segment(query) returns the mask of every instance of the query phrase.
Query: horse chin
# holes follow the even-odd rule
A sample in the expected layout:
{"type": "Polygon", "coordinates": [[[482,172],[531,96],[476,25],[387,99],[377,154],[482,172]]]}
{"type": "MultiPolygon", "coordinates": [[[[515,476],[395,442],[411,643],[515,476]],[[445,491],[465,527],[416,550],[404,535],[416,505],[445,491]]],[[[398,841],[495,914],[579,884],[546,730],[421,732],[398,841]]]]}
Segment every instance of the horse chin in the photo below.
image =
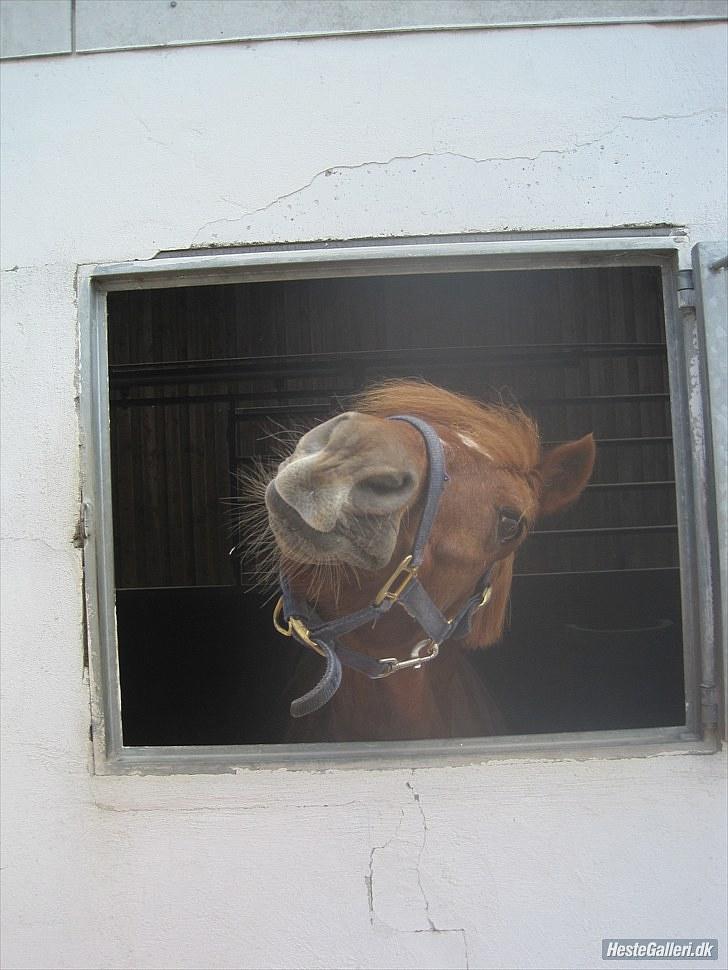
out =
{"type": "Polygon", "coordinates": [[[294,563],[306,566],[313,566],[324,565],[333,567],[342,566],[349,566],[355,569],[373,572],[377,571],[389,562],[390,557],[373,556],[351,544],[345,545],[343,542],[338,550],[323,553],[312,545],[297,539],[296,546],[287,546],[285,542],[277,538],[279,549],[283,558],[294,563]]]}

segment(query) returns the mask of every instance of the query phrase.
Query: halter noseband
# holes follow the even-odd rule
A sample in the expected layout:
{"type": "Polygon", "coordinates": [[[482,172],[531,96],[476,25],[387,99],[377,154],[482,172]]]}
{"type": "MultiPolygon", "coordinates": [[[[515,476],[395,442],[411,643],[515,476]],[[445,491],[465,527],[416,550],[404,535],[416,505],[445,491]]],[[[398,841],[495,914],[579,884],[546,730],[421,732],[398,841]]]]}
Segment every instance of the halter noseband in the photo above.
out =
{"type": "Polygon", "coordinates": [[[421,666],[437,657],[441,644],[452,637],[458,638],[469,634],[473,614],[490,600],[492,565],[484,574],[472,595],[457,614],[448,621],[417,578],[446,481],[444,451],[439,437],[432,427],[422,420],[413,416],[399,415],[390,419],[408,422],[421,433],[425,441],[428,458],[428,480],[426,500],[412,551],[397,567],[369,606],[329,621],[323,621],[309,604],[296,599],[284,574],[280,576],[281,594],[273,614],[274,627],[280,633],[297,641],[320,654],[326,661],[325,670],[319,682],[309,691],[292,702],[290,710],[293,717],[302,717],[323,707],[336,692],[341,682],[343,664],[364,674],[371,679],[380,679],[404,669],[421,666]],[[369,623],[373,624],[396,603],[420,624],[427,637],[412,650],[411,659],[401,660],[395,658],[375,659],[338,643],[338,638],[369,623]],[[419,650],[426,647],[428,652],[420,656],[419,650]]]}

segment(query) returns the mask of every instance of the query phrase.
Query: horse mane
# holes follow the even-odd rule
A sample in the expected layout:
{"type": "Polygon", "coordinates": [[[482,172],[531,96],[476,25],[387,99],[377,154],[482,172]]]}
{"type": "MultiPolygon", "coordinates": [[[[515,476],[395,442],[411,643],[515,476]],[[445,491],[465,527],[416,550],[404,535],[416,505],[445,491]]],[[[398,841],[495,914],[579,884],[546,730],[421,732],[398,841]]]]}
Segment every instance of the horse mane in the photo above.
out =
{"type": "Polygon", "coordinates": [[[385,381],[366,390],[354,400],[354,409],[374,416],[385,417],[397,414],[409,414],[423,419],[442,429],[447,429],[467,437],[489,454],[495,464],[523,475],[529,475],[538,465],[540,457],[540,437],[535,421],[516,405],[498,404],[485,404],[466,396],[448,391],[424,381],[395,379],[385,381]]]}

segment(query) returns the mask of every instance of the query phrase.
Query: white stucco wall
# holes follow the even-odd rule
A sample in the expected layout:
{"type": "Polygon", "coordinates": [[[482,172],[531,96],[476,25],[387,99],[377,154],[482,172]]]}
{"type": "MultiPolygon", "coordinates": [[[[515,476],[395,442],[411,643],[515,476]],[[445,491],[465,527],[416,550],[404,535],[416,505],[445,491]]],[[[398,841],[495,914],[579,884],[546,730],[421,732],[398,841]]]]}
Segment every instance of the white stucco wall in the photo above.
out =
{"type": "Polygon", "coordinates": [[[602,936],[719,936],[725,966],[725,758],[721,755],[578,761],[515,760],[464,767],[335,772],[243,771],[233,776],[95,778],[90,772],[88,692],[83,669],[81,559],[72,542],[78,506],[75,271],[79,263],[129,260],[194,245],[412,234],[582,228],[668,223],[688,226],[691,242],[725,237],[726,24],[508,30],[272,42],[15,61],[3,67],[2,565],[3,619],[3,966],[8,967],[599,967],[602,936]]]}

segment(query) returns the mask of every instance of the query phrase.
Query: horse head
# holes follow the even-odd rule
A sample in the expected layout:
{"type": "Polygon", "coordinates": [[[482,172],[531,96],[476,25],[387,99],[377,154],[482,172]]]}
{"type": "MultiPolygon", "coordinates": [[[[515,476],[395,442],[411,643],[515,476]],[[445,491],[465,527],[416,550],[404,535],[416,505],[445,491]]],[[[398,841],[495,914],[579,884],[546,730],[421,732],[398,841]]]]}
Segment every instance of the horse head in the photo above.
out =
{"type": "Polygon", "coordinates": [[[326,674],[317,687],[291,705],[295,716],[317,710],[339,687],[342,661],[372,678],[351,677],[327,709],[327,728],[306,738],[351,739],[373,737],[430,737],[502,731],[484,685],[475,686],[463,651],[493,644],[502,634],[511,584],[514,556],[538,518],[556,512],[577,499],[591,475],[595,454],[593,435],[543,450],[535,422],[517,407],[488,405],[418,381],[391,381],[367,391],[345,412],[304,433],[264,486],[265,517],[284,591],[277,609],[279,631],[292,635],[327,658],[326,674]],[[419,664],[424,643],[427,662],[440,654],[436,674],[380,682],[381,677],[419,664]],[[432,504],[433,450],[437,452],[439,484],[432,504]],[[406,565],[418,545],[422,547],[414,570],[406,565]],[[281,627],[279,610],[288,618],[289,628],[281,627]],[[300,617],[316,617],[310,629],[300,617]]]}
{"type": "MultiPolygon", "coordinates": [[[[265,501],[283,570],[291,574],[300,593],[316,599],[323,613],[357,608],[367,603],[411,548],[422,510],[429,465],[422,435],[409,423],[387,419],[400,413],[423,419],[434,428],[443,443],[448,477],[418,577],[445,614],[456,612],[484,573],[492,568],[492,600],[473,624],[467,642],[473,647],[490,645],[501,636],[511,582],[513,558],[538,517],[556,512],[576,500],[590,477],[596,452],[592,435],[542,451],[536,425],[521,409],[487,405],[424,383],[393,381],[364,393],[355,408],[326,421],[302,436],[266,488],[265,501]]],[[[386,639],[389,632],[383,623],[371,641],[386,639]]]]}

